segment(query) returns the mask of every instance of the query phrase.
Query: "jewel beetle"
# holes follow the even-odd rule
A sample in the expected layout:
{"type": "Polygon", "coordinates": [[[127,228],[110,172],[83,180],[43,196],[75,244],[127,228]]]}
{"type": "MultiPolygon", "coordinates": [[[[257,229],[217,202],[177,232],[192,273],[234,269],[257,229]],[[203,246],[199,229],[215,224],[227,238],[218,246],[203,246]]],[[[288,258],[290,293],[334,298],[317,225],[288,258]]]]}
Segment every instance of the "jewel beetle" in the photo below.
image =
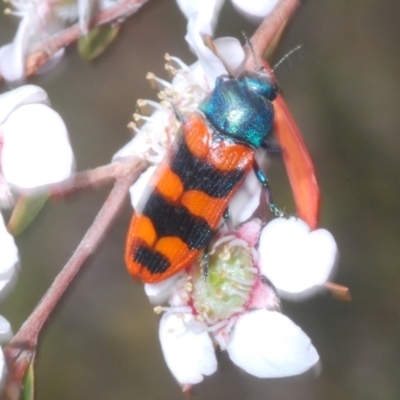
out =
{"type": "Polygon", "coordinates": [[[254,150],[258,148],[270,148],[269,137],[274,121],[274,109],[272,103],[278,92],[277,84],[271,74],[261,71],[252,72],[246,71],[237,77],[223,76],[217,78],[215,88],[199,105],[199,110],[186,117],[180,117],[182,124],[182,133],[157,168],[150,180],[145,201],[140,202],[132,217],[126,241],[125,260],[130,274],[148,283],[157,283],[188,267],[213,238],[233,196],[238,190],[249,171],[253,169],[258,179],[266,190],[268,204],[274,215],[280,215],[278,208],[273,204],[267,178],[259,167],[255,159],[254,150]]]}

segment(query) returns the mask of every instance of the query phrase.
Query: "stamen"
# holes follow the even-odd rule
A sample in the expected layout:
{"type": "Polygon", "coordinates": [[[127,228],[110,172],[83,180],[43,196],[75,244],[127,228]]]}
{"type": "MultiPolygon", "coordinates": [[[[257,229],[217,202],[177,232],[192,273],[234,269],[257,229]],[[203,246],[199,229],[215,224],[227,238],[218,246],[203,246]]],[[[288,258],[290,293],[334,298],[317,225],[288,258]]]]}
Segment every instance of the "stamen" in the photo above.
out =
{"type": "Polygon", "coordinates": [[[170,110],[171,108],[171,103],[167,101],[162,101],[159,103],[162,108],[163,109],[170,110]]]}
{"type": "Polygon", "coordinates": [[[193,290],[193,284],[190,282],[186,282],[184,286],[185,290],[188,292],[192,292],[193,290]]]}
{"type": "Polygon", "coordinates": [[[252,267],[246,267],[246,270],[253,273],[258,275],[259,271],[258,268],[252,267]]]}
{"type": "Polygon", "coordinates": [[[245,279],[233,277],[230,277],[229,279],[234,282],[244,286],[247,286],[252,287],[255,283],[255,279],[245,279]]]}
{"type": "Polygon", "coordinates": [[[161,161],[163,157],[164,156],[159,154],[157,155],[148,155],[146,158],[149,162],[155,164],[159,164],[161,161]]]}
{"type": "Polygon", "coordinates": [[[24,15],[25,14],[17,11],[15,11],[9,8],[6,8],[4,11],[4,15],[9,15],[17,17],[21,17],[21,19],[24,15]]]}
{"type": "Polygon", "coordinates": [[[243,313],[245,310],[245,308],[243,307],[239,307],[235,308],[232,308],[232,313],[237,314],[243,313]]]}
{"type": "Polygon", "coordinates": [[[249,299],[248,298],[248,293],[244,293],[243,291],[235,289],[232,287],[233,288],[229,290],[229,294],[232,295],[236,295],[244,299],[245,300],[249,299]]]}
{"type": "MultiPolygon", "coordinates": [[[[152,116],[146,116],[138,114],[136,115],[140,115],[140,119],[146,122],[153,123],[154,125],[154,118],[153,120],[152,116]]],[[[135,117],[135,114],[134,115],[135,117]]]]}
{"type": "Polygon", "coordinates": [[[189,307],[183,307],[185,306],[179,307],[171,307],[155,306],[153,310],[156,314],[160,314],[163,312],[171,312],[179,314],[185,314],[193,312],[191,311],[193,310],[189,307]]]}
{"type": "Polygon", "coordinates": [[[226,327],[225,326],[225,330],[228,334],[230,332],[237,320],[237,318],[230,317],[229,321],[226,327]]]}
{"type": "MultiPolygon", "coordinates": [[[[146,76],[146,80],[147,78],[153,86],[156,82],[157,83],[163,87],[168,88],[172,88],[172,84],[164,80],[157,77],[156,76],[154,73],[149,72],[146,76]]],[[[155,88],[159,88],[158,85],[155,85],[155,88]]]]}
{"type": "Polygon", "coordinates": [[[189,69],[188,65],[183,62],[182,61],[182,60],[176,57],[172,56],[171,56],[167,53],[165,56],[166,61],[170,63],[173,61],[174,62],[182,69],[187,70],[189,69]]]}
{"type": "Polygon", "coordinates": [[[138,107],[139,107],[142,114],[151,114],[155,111],[164,111],[164,110],[160,104],[161,103],[154,102],[156,101],[142,99],[138,99],[137,102],[138,107]]]}
{"type": "Polygon", "coordinates": [[[204,318],[200,315],[196,315],[194,318],[195,321],[202,323],[204,323],[204,318]]]}
{"type": "Polygon", "coordinates": [[[137,113],[134,113],[133,116],[133,118],[135,122],[139,122],[141,119],[142,118],[141,114],[137,113]]]}
{"type": "Polygon", "coordinates": [[[229,247],[226,245],[225,245],[222,251],[218,256],[218,258],[224,261],[229,261],[229,260],[231,257],[231,253],[229,247]]]}
{"type": "Polygon", "coordinates": [[[181,293],[181,298],[183,302],[188,302],[190,299],[190,297],[188,293],[183,293],[182,295],[181,293]]]}
{"type": "Polygon", "coordinates": [[[242,239],[238,238],[237,238],[233,240],[229,243],[229,246],[234,247],[234,246],[238,246],[248,248],[249,246],[247,242],[242,239]]]}
{"type": "Polygon", "coordinates": [[[255,248],[251,247],[250,249],[252,254],[252,256],[254,263],[257,263],[259,259],[259,255],[257,250],[255,248]]]}
{"type": "Polygon", "coordinates": [[[224,320],[217,323],[215,324],[207,327],[204,329],[208,332],[212,332],[217,331],[223,328],[227,325],[228,325],[228,320],[224,320]]]}
{"type": "Polygon", "coordinates": [[[221,238],[214,242],[214,243],[212,247],[214,249],[220,245],[221,244],[226,242],[227,241],[235,239],[237,237],[234,235],[228,235],[221,238]]]}
{"type": "Polygon", "coordinates": [[[164,66],[167,71],[168,72],[173,76],[175,76],[178,72],[179,71],[170,64],[165,64],[165,66],[164,66]]]}

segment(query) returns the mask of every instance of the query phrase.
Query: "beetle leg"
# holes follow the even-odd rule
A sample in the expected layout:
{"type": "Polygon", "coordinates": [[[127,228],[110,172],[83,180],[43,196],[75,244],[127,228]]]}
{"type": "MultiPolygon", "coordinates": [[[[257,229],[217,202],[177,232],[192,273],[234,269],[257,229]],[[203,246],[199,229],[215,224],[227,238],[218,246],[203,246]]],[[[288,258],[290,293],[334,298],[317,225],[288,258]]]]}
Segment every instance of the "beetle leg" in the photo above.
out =
{"type": "Polygon", "coordinates": [[[206,248],[205,246],[203,257],[201,262],[200,265],[202,269],[204,279],[206,279],[208,275],[208,270],[209,248],[209,244],[207,244],[206,248]]]}
{"type": "Polygon", "coordinates": [[[229,208],[225,208],[227,209],[225,210],[223,216],[223,220],[225,223],[229,220],[230,216],[230,212],[229,208]]]}
{"type": "Polygon", "coordinates": [[[282,217],[286,214],[278,208],[274,203],[272,197],[271,189],[269,185],[269,181],[264,173],[260,168],[256,161],[254,161],[253,166],[253,168],[257,178],[265,189],[268,205],[272,213],[277,217],[282,217]]]}
{"type": "MultiPolygon", "coordinates": [[[[220,225],[205,247],[201,263],[201,266],[203,273],[204,278],[207,278],[208,274],[208,262],[210,249],[210,245],[212,241],[219,232],[223,227],[223,225],[220,225]]],[[[227,207],[223,214],[223,222],[226,226],[227,228],[227,221],[229,220],[230,216],[230,211],[227,207]]]]}

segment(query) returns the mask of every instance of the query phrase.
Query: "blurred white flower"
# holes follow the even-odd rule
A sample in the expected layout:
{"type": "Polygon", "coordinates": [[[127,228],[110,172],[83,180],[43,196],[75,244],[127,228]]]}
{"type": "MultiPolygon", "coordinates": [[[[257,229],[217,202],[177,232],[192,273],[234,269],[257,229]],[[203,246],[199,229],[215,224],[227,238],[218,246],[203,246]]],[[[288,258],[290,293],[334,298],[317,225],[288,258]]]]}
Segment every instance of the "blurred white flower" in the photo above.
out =
{"type": "MultiPolygon", "coordinates": [[[[25,77],[25,65],[26,57],[31,53],[35,46],[71,25],[78,20],[81,29],[85,34],[88,29],[89,23],[94,13],[106,9],[120,0],[77,0],[74,2],[66,2],[62,0],[56,0],[52,1],[44,0],[32,0],[28,1],[14,0],[10,0],[9,2],[12,9],[7,9],[6,12],[21,19],[13,41],[0,47],[0,75],[7,81],[15,84],[23,82],[25,77]]],[[[54,67],[61,59],[64,53],[64,49],[60,49],[57,53],[52,56],[36,73],[43,73],[54,67]]]]}
{"type": "MultiPolygon", "coordinates": [[[[13,238],[6,229],[2,215],[0,214],[0,299],[4,298],[8,293],[11,288],[12,284],[15,280],[17,272],[16,270],[19,260],[18,251],[13,238]]],[[[9,341],[13,335],[10,323],[5,318],[0,315],[0,344],[3,344],[9,341]]],[[[4,355],[0,346],[0,388],[6,372],[6,367],[4,355]]]]}
{"type": "MultiPolygon", "coordinates": [[[[216,240],[209,254],[208,275],[204,278],[199,260],[190,270],[159,284],[145,286],[151,301],[164,298],[169,294],[169,307],[156,307],[156,312],[165,312],[161,320],[159,333],[162,349],[168,366],[179,383],[186,387],[202,381],[204,377],[215,372],[217,365],[212,343],[216,341],[222,350],[226,350],[234,363],[252,375],[262,378],[284,377],[300,374],[315,366],[319,360],[318,354],[307,335],[287,317],[280,313],[279,300],[275,290],[291,288],[302,273],[307,276],[308,285],[303,285],[305,292],[311,286],[323,284],[333,269],[336,259],[336,242],[326,230],[317,230],[310,234],[307,226],[302,220],[277,218],[263,228],[260,220],[253,220],[244,224],[234,233],[216,240]],[[299,238],[298,231],[304,229],[303,234],[330,238],[322,246],[323,239],[317,239],[313,246],[307,245],[303,239],[299,238]],[[281,254],[283,261],[278,257],[264,257],[269,251],[281,254]],[[278,283],[274,281],[277,270],[285,269],[278,283]],[[284,254],[293,254],[292,258],[287,258],[284,254]],[[310,261],[314,268],[307,268],[310,261]],[[299,253],[299,245],[305,246],[299,253]],[[323,270],[322,275],[317,266],[323,270]],[[275,240],[268,240],[276,236],[275,240]]],[[[296,294],[301,291],[295,287],[296,294]]]]}
{"type": "Polygon", "coordinates": [[[1,95],[0,96],[0,207],[10,206],[12,202],[11,189],[21,191],[61,181],[68,178],[74,170],[74,158],[65,124],[60,116],[48,106],[49,101],[46,92],[34,85],[27,85],[1,95]]]}
{"type": "Polygon", "coordinates": [[[277,4],[278,4],[279,0],[231,0],[236,10],[249,20],[254,23],[260,23],[263,18],[270,14],[277,4]]]}
{"type": "MultiPolygon", "coordinates": [[[[18,250],[15,244],[13,237],[7,230],[2,216],[0,212],[0,292],[5,289],[7,285],[11,283],[16,273],[16,268],[18,264],[19,259],[18,254],[18,250]]],[[[1,322],[0,324],[0,343],[2,335],[1,322]]],[[[0,297],[1,299],[1,292],[0,297]]]]}
{"type": "MultiPolygon", "coordinates": [[[[62,29],[64,25],[63,21],[57,18],[53,12],[53,9],[57,2],[51,3],[46,0],[21,1],[13,0],[9,2],[13,8],[13,11],[8,8],[8,13],[21,18],[16,34],[12,42],[0,47],[0,75],[9,82],[14,83],[19,83],[23,81],[25,77],[25,59],[34,46],[62,29]]],[[[56,64],[63,54],[62,50],[55,54],[49,62],[51,64],[56,64]]]]}

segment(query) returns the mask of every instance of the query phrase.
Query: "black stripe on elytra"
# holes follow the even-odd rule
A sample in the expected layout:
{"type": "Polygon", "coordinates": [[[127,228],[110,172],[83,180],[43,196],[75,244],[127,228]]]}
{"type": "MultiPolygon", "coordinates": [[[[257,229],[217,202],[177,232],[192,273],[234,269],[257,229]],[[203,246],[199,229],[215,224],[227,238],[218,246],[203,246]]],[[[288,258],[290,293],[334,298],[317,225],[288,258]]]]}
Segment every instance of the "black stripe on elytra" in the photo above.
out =
{"type": "Polygon", "coordinates": [[[179,176],[184,186],[185,190],[198,190],[203,192],[212,197],[219,198],[225,198],[241,180],[244,176],[244,172],[241,168],[231,171],[221,171],[209,163],[201,160],[191,153],[183,137],[171,166],[171,170],[179,176]]]}
{"type": "Polygon", "coordinates": [[[168,259],[162,254],[156,251],[150,249],[146,246],[138,246],[134,254],[134,261],[142,265],[153,274],[162,273],[166,271],[170,267],[170,263],[168,259]]]}
{"type": "Polygon", "coordinates": [[[169,236],[173,236],[178,237],[186,243],[190,249],[201,249],[207,244],[214,232],[204,218],[193,216],[186,208],[169,204],[163,197],[153,192],[141,213],[150,218],[157,233],[158,238],[169,236]]]}

